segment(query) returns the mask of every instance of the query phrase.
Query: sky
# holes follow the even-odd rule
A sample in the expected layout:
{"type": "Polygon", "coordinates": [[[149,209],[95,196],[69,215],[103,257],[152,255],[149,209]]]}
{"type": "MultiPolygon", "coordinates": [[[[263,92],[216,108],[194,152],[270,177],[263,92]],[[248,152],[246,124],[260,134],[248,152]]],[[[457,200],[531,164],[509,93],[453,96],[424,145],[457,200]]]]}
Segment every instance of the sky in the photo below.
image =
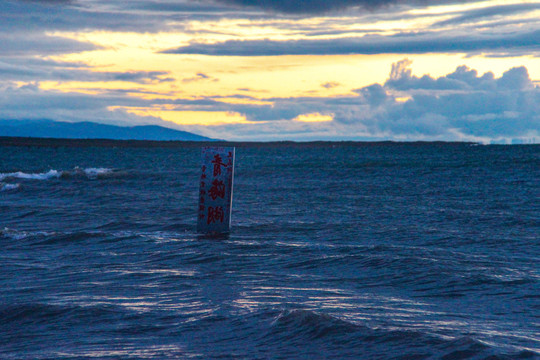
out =
{"type": "Polygon", "coordinates": [[[87,121],[126,126],[154,124],[230,141],[315,140],[475,141],[483,143],[540,142],[540,1],[512,0],[461,1],[455,0],[140,0],[0,0],[0,120],[47,119],[70,122],[87,121]]]}

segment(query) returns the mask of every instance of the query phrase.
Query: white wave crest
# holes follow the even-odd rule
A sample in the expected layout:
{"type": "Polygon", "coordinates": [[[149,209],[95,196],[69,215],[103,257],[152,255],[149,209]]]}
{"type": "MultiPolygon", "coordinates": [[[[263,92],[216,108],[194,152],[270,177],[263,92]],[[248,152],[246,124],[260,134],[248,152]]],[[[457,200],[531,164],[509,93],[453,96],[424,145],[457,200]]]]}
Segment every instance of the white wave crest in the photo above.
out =
{"type": "Polygon", "coordinates": [[[12,229],[10,229],[6,227],[2,230],[0,230],[0,236],[4,236],[15,240],[21,240],[27,237],[28,233],[23,231],[19,231],[12,229]]]}
{"type": "Polygon", "coordinates": [[[45,180],[53,178],[58,178],[61,176],[61,172],[54,170],[49,170],[48,172],[42,173],[27,173],[19,171],[20,172],[6,173],[0,173],[0,180],[3,180],[7,178],[29,179],[40,180],[45,180]]]}
{"type": "Polygon", "coordinates": [[[13,184],[4,183],[0,183],[0,191],[5,191],[14,190],[20,187],[20,184],[17,183],[13,184]]]}
{"type": "Polygon", "coordinates": [[[108,168],[88,168],[83,170],[83,172],[90,178],[95,178],[109,174],[113,172],[113,170],[108,168]]]}
{"type": "Polygon", "coordinates": [[[69,178],[74,176],[77,177],[85,177],[90,179],[94,179],[107,176],[113,173],[113,169],[105,168],[88,168],[82,169],[76,166],[73,170],[67,171],[60,171],[51,169],[47,172],[39,173],[28,173],[20,171],[16,172],[8,173],[0,173],[0,181],[7,179],[14,179],[37,180],[46,180],[56,178],[69,178]]]}
{"type": "Polygon", "coordinates": [[[87,168],[83,169],[79,167],[75,167],[72,171],[62,171],[62,178],[79,177],[84,177],[90,179],[94,179],[106,177],[113,174],[113,169],[105,168],[87,168]]]}
{"type": "Polygon", "coordinates": [[[36,236],[50,236],[55,234],[54,232],[46,231],[25,231],[17,230],[5,227],[2,230],[0,227],[0,237],[6,237],[15,240],[23,240],[29,237],[36,236]]]}

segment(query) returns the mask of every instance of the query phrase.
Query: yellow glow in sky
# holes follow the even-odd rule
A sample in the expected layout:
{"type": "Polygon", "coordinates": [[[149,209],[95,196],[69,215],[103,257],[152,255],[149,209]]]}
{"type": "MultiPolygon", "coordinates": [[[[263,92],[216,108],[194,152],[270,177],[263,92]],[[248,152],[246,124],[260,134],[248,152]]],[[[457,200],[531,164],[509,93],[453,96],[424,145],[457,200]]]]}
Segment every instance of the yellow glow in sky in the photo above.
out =
{"type": "MultiPolygon", "coordinates": [[[[416,54],[267,56],[216,56],[169,54],[162,51],[195,43],[212,43],[233,40],[272,40],[325,39],[345,37],[363,31],[381,36],[401,32],[408,33],[434,30],[430,26],[435,22],[444,20],[463,11],[497,5],[535,3],[539,1],[493,0],[471,2],[467,4],[428,7],[419,9],[404,10],[404,14],[415,15],[395,20],[381,20],[377,17],[362,17],[362,22],[355,22],[355,17],[318,17],[302,19],[216,19],[189,21],[178,25],[178,31],[148,33],[98,31],[78,32],[56,32],[49,35],[89,42],[98,46],[97,50],[52,57],[52,60],[83,64],[96,75],[95,79],[40,82],[40,86],[43,90],[105,95],[118,91],[137,100],[159,101],[160,106],[150,105],[146,108],[111,105],[110,110],[121,109],[134,115],[155,117],[178,124],[190,125],[201,124],[205,125],[251,123],[244,115],[235,112],[213,111],[211,103],[201,111],[195,111],[187,101],[182,105],[173,105],[175,100],[210,100],[230,104],[237,104],[273,106],[276,98],[321,97],[356,96],[355,90],[376,83],[383,84],[388,79],[392,64],[405,58],[412,60],[412,75],[438,77],[447,75],[461,65],[477,70],[480,75],[491,70],[499,78],[505,70],[518,66],[526,66],[532,79],[540,79],[540,58],[532,56],[502,57],[490,57],[480,54],[472,56],[458,53],[416,54]],[[114,77],[114,74],[156,72],[147,79],[129,81],[114,77]],[[324,30],[315,35],[309,31],[324,30]]],[[[333,115],[311,113],[301,115],[294,119],[299,122],[332,122],[333,115]]],[[[539,13],[529,12],[526,16],[531,19],[539,13]]]]}
{"type": "Polygon", "coordinates": [[[310,113],[308,114],[302,114],[293,119],[294,121],[305,122],[328,122],[333,120],[333,114],[331,115],[326,115],[318,113],[310,113]]]}
{"type": "Polygon", "coordinates": [[[146,117],[146,116],[158,118],[181,125],[209,125],[207,126],[230,124],[248,124],[253,122],[247,120],[243,115],[234,112],[212,111],[178,111],[162,109],[144,108],[114,107],[108,108],[112,111],[120,109],[136,115],[146,117]]]}

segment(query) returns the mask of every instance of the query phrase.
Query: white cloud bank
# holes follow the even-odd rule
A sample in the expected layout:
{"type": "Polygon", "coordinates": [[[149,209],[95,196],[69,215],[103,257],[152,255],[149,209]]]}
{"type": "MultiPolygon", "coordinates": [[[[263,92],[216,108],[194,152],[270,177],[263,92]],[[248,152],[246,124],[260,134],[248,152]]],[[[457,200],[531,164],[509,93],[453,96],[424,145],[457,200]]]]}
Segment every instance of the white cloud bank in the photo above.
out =
{"type": "Polygon", "coordinates": [[[131,97],[127,94],[113,92],[99,96],[76,93],[66,93],[41,90],[38,85],[0,87],[0,119],[27,119],[44,118],[66,121],[92,121],[124,125],[152,123],[197,133],[202,135],[230,140],[425,140],[489,142],[540,142],[540,88],[531,80],[525,67],[511,68],[498,78],[490,72],[481,75],[465,66],[460,66],[452,73],[436,78],[426,75],[420,77],[412,75],[409,60],[405,59],[393,65],[388,80],[383,84],[375,84],[355,90],[354,95],[335,97],[268,98],[263,100],[273,105],[235,104],[223,102],[217,96],[194,100],[184,99],[169,100],[165,99],[145,100],[131,97]],[[209,126],[196,125],[181,126],[152,117],[141,117],[113,108],[148,107],[169,103],[178,111],[225,111],[239,113],[252,123],[209,126]],[[300,116],[316,113],[326,116],[325,121],[296,121],[300,116]]]}
{"type": "MultiPolygon", "coordinates": [[[[260,140],[279,139],[305,140],[324,139],[336,140],[345,139],[367,140],[371,139],[467,141],[482,142],[540,142],[540,89],[530,80],[526,67],[517,67],[508,70],[498,79],[491,72],[481,75],[465,66],[458,67],[453,73],[436,78],[426,75],[421,77],[413,76],[409,67],[410,61],[404,60],[394,64],[389,78],[383,85],[375,84],[355,90],[356,96],[347,96],[332,98],[291,98],[267,99],[274,102],[274,106],[230,106],[226,110],[244,113],[249,120],[261,122],[257,124],[217,126],[211,129],[213,135],[228,139],[243,140],[256,139],[260,140]],[[292,119],[307,113],[333,114],[334,120],[330,122],[298,123],[292,119]]],[[[194,129],[203,131],[203,127],[194,129]]]]}

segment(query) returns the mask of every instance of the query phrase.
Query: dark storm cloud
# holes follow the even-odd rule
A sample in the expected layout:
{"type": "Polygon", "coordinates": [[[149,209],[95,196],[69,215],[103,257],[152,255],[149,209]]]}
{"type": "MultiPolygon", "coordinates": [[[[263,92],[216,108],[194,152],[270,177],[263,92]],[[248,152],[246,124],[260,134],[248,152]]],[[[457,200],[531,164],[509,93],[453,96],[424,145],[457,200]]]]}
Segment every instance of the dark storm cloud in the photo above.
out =
{"type": "Polygon", "coordinates": [[[222,13],[231,9],[227,6],[220,6],[210,2],[194,1],[157,1],[150,0],[146,1],[134,1],[126,2],[121,6],[126,9],[139,10],[155,12],[178,13],[188,13],[192,14],[203,13],[215,13],[220,12],[222,13]]]}
{"type": "Polygon", "coordinates": [[[31,4],[37,6],[46,6],[59,5],[58,8],[62,7],[77,6],[83,9],[89,7],[114,8],[120,12],[125,11],[131,13],[138,11],[154,13],[203,14],[215,14],[239,11],[262,10],[272,13],[295,14],[316,14],[353,8],[372,10],[389,7],[394,5],[409,6],[420,6],[444,4],[465,3],[469,0],[335,0],[331,1],[325,0],[201,0],[197,1],[183,0],[148,0],[117,2],[105,0],[92,0],[88,1],[76,0],[2,0],[2,2],[9,3],[31,4]]]}
{"type": "Polygon", "coordinates": [[[4,58],[0,60],[0,74],[3,81],[57,81],[61,82],[66,81],[86,81],[90,82],[111,81],[118,81],[139,84],[162,83],[174,81],[169,72],[163,71],[137,71],[115,72],[100,72],[92,71],[85,65],[79,63],[61,62],[36,58],[29,58],[20,56],[4,58]]]}
{"type": "Polygon", "coordinates": [[[279,41],[265,40],[255,40],[251,41],[233,40],[213,44],[199,43],[193,43],[189,45],[164,51],[164,53],[175,54],[197,54],[219,56],[270,56],[293,55],[344,55],[351,54],[414,53],[462,52],[485,52],[505,50],[530,51],[540,51],[540,30],[531,32],[516,34],[484,34],[480,33],[468,36],[443,36],[438,37],[433,34],[401,34],[387,37],[379,36],[366,36],[359,38],[349,38],[314,40],[279,41]]]}
{"type": "Polygon", "coordinates": [[[100,49],[100,47],[88,42],[78,41],[61,37],[49,36],[42,34],[35,34],[31,37],[23,36],[17,36],[18,34],[0,34],[0,56],[32,56],[36,55],[45,56],[67,53],[75,53],[100,49]]]}
{"type": "Polygon", "coordinates": [[[392,5],[429,5],[445,3],[464,3],[468,0],[431,1],[425,0],[331,0],[333,1],[325,0],[215,0],[215,3],[234,5],[240,7],[250,7],[257,8],[269,11],[296,14],[314,14],[346,9],[354,7],[359,7],[365,9],[371,10],[392,5]]]}
{"type": "Polygon", "coordinates": [[[493,18],[499,16],[508,16],[532,11],[540,9],[540,4],[517,4],[493,6],[474,10],[468,10],[460,15],[447,20],[435,23],[434,26],[442,26],[455,25],[465,23],[475,22],[479,20],[483,20],[493,18]]]}
{"type": "Polygon", "coordinates": [[[41,4],[42,5],[44,4],[51,5],[68,4],[74,2],[71,0],[16,0],[20,2],[25,2],[41,4]]]}
{"type": "Polygon", "coordinates": [[[448,20],[441,21],[434,24],[435,27],[440,26],[456,25],[464,23],[469,23],[492,18],[499,16],[508,16],[532,11],[540,9],[540,4],[526,4],[517,4],[494,6],[473,10],[469,10],[459,15],[448,20]]]}
{"type": "Polygon", "coordinates": [[[39,1],[33,2],[24,1],[0,0],[0,28],[2,32],[8,32],[16,35],[20,33],[32,33],[50,31],[108,30],[143,31],[155,32],[167,28],[169,17],[165,14],[154,14],[146,12],[132,12],[122,7],[114,9],[101,5],[98,1],[78,2],[74,1],[68,2],[43,2],[39,1]]]}

